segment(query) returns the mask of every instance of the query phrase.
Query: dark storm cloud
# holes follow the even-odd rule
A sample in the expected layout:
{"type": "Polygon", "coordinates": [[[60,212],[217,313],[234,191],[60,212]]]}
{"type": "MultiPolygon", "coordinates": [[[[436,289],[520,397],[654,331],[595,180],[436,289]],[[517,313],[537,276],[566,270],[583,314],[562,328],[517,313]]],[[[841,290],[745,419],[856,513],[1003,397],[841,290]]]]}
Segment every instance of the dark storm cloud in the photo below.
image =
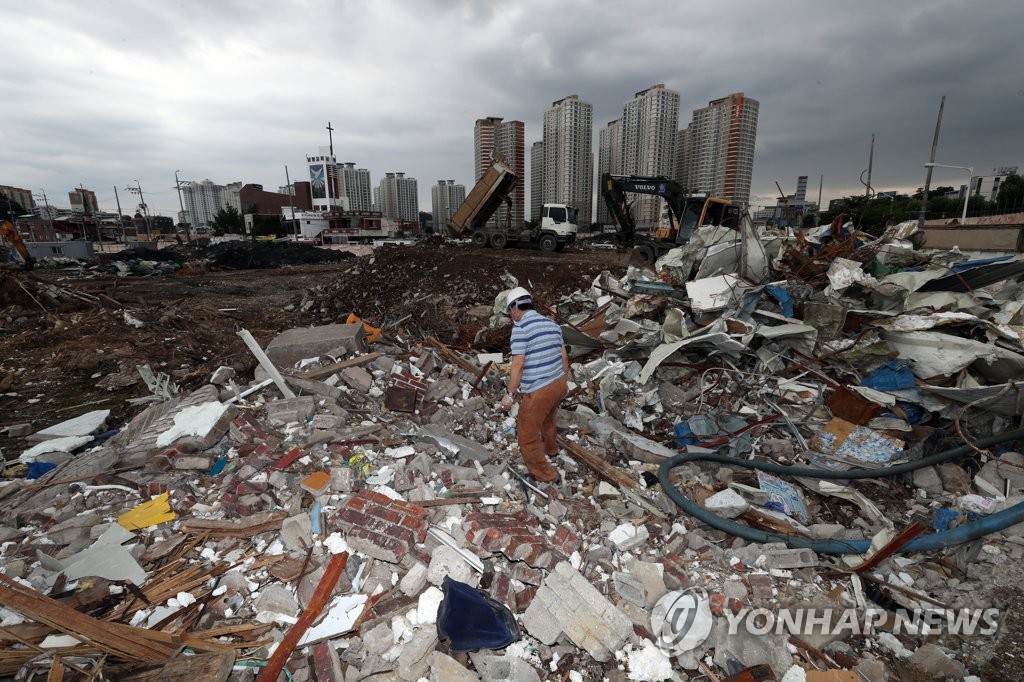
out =
{"type": "MultiPolygon", "coordinates": [[[[863,190],[857,179],[866,166],[871,133],[876,133],[874,184],[877,189],[913,189],[922,183],[939,101],[947,95],[938,160],[987,172],[994,166],[1021,164],[1024,79],[1018,72],[1024,56],[1017,33],[1024,9],[1012,2],[857,3],[844,6],[797,2],[749,3],[581,2],[432,2],[38,3],[0,10],[0,91],[5,93],[0,142],[6,156],[1,181],[62,197],[78,182],[97,189],[101,198],[136,178],[153,189],[152,206],[169,213],[177,207],[172,171],[180,168],[185,179],[256,182],[276,190],[288,163],[292,178],[302,177],[304,157],[327,143],[326,121],[333,122],[336,156],[370,169],[375,184],[386,171],[403,171],[419,179],[421,208],[429,210],[430,185],[442,177],[471,185],[473,120],[490,114],[525,121],[527,144],[540,138],[543,109],[571,93],[594,104],[594,137],[634,93],[658,82],[681,93],[681,125],[688,125],[692,109],[739,90],[761,102],[753,193],[765,203],[775,197],[775,180],[792,192],[798,174],[825,177],[825,198],[863,190]]],[[[956,170],[936,170],[936,180],[955,185],[966,180],[956,170]]]]}

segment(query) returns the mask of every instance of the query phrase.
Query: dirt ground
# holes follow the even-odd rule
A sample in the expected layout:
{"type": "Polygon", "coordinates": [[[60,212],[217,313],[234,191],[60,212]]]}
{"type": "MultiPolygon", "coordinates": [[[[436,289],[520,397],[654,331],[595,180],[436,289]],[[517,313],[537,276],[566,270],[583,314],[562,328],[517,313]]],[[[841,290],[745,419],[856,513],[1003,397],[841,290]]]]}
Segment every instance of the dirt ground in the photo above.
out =
{"type": "MultiPolygon", "coordinates": [[[[0,273],[0,427],[29,421],[34,431],[93,409],[111,409],[110,425],[122,424],[144,408],[127,403],[127,399],[149,394],[135,367],[148,363],[154,372],[165,372],[184,390],[200,384],[218,366],[229,365],[250,376],[256,362],[235,332],[247,328],[263,346],[279,332],[292,327],[340,322],[353,311],[369,322],[413,338],[434,335],[447,343],[466,347],[486,321],[482,306],[492,306],[495,295],[505,287],[500,276],[509,272],[533,290],[539,301],[554,303],[560,296],[588,286],[601,270],[624,271],[628,254],[612,250],[572,251],[551,254],[528,250],[496,250],[423,243],[415,246],[383,246],[370,255],[326,264],[273,266],[262,254],[247,259],[234,252],[229,262],[219,255],[209,264],[192,261],[177,274],[119,277],[108,274],[110,266],[98,266],[0,273]],[[226,269],[219,262],[242,268],[251,263],[260,269],[226,269]]],[[[18,456],[25,442],[0,435],[0,448],[7,459],[18,456]]],[[[186,262],[203,254],[170,251],[180,261],[186,262]]]]}

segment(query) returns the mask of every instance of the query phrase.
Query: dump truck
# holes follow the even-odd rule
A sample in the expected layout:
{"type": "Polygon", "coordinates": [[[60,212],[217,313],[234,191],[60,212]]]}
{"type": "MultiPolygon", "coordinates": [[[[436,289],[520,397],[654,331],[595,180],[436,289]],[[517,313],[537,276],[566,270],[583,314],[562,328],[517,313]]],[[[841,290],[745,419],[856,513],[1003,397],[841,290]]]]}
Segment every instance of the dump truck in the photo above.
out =
{"type": "Polygon", "coordinates": [[[534,245],[547,252],[559,250],[575,241],[577,234],[577,209],[563,204],[545,203],[536,227],[511,226],[512,193],[518,181],[518,177],[502,158],[496,157],[448,222],[447,227],[450,236],[456,238],[470,237],[475,245],[482,247],[503,248],[507,246],[534,245]],[[503,205],[505,210],[495,223],[488,224],[503,205]]]}

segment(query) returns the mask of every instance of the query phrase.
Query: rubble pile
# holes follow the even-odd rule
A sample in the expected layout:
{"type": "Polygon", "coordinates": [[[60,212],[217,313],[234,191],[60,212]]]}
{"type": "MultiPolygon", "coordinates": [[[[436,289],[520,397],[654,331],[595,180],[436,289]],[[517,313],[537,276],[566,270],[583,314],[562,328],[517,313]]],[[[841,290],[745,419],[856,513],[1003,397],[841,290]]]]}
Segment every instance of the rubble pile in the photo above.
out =
{"type": "Polygon", "coordinates": [[[1020,679],[1012,658],[1024,623],[1013,615],[1024,573],[1024,460],[1020,385],[1024,346],[1019,260],[970,261],[955,252],[925,256],[895,232],[873,242],[854,232],[787,239],[756,234],[746,221],[739,231],[705,228],[649,270],[606,271],[594,278],[554,267],[549,282],[463,268],[458,250],[431,249],[435,262],[418,259],[416,249],[379,249],[332,283],[308,290],[298,304],[327,324],[286,330],[263,345],[239,330],[256,370],[219,366],[183,392],[171,378],[151,371],[147,406],[119,429],[107,410],[93,410],[42,429],[18,427],[33,445],[17,456],[33,478],[9,480],[0,490],[0,675],[41,676],[56,670],[115,679],[350,680],[915,680],[1020,679]],[[509,355],[466,350],[482,325],[501,330],[503,293],[522,283],[561,320],[573,362],[570,392],[559,413],[558,484],[537,484],[525,476],[515,443],[515,419],[498,407],[509,355]],[[367,322],[338,323],[355,311],[367,322]]]}
{"type": "MultiPolygon", "coordinates": [[[[525,257],[522,250],[482,250],[470,245],[448,245],[430,242],[407,246],[383,245],[371,255],[359,259],[334,281],[309,289],[299,307],[323,322],[340,321],[354,311],[386,329],[401,327],[419,338],[434,336],[449,344],[460,346],[492,347],[476,338],[493,313],[494,295],[508,287],[501,275],[506,272],[531,288],[541,300],[553,301],[588,285],[593,273],[593,262],[573,254],[555,254],[543,260],[532,253],[525,257]]],[[[625,259],[612,252],[604,257],[611,271],[621,275],[625,268],[614,263],[625,259]]],[[[496,335],[507,344],[507,328],[496,335]]]]}

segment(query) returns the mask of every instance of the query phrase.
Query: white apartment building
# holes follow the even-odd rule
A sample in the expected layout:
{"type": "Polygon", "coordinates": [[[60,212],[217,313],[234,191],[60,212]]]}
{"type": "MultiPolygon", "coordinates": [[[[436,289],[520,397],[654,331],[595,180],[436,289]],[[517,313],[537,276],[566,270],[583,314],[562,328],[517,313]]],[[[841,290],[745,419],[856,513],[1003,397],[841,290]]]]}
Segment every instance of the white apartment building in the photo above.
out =
{"type": "Polygon", "coordinates": [[[416,178],[406,178],[404,172],[387,172],[378,187],[378,205],[383,218],[392,220],[417,221],[419,217],[418,198],[418,184],[416,178]]]}
{"type": "Polygon", "coordinates": [[[224,207],[222,196],[225,187],[215,183],[209,179],[201,181],[192,181],[182,185],[182,198],[186,212],[193,227],[202,227],[211,225],[217,213],[224,207]]]}
{"type": "Polygon", "coordinates": [[[374,204],[370,173],[366,168],[356,168],[354,162],[347,162],[338,167],[340,194],[348,199],[348,211],[374,211],[374,204]]]}
{"type": "MultiPolygon", "coordinates": [[[[631,175],[672,177],[675,171],[680,93],[665,88],[664,84],[656,84],[635,94],[633,98],[625,103],[621,120],[622,132],[622,173],[631,175]]],[[[636,197],[633,212],[637,225],[653,225],[659,220],[661,200],[657,197],[640,195],[636,197]]]]}
{"type": "Polygon", "coordinates": [[[431,188],[432,200],[432,217],[435,234],[445,234],[448,221],[459,207],[465,201],[466,193],[465,185],[458,184],[450,180],[438,180],[437,184],[431,188]]]}
{"type": "MultiPolygon", "coordinates": [[[[621,119],[617,119],[607,123],[599,132],[598,175],[598,184],[606,173],[616,175],[622,174],[622,128],[621,119]]],[[[596,221],[602,225],[613,225],[614,221],[601,195],[602,189],[599,185],[597,202],[596,221]]]]}
{"type": "Polygon", "coordinates": [[[578,209],[578,225],[589,227],[592,221],[593,187],[593,155],[592,146],[593,124],[593,107],[591,103],[581,101],[577,95],[570,95],[552,103],[544,113],[543,138],[543,203],[563,203],[578,209]]]}

